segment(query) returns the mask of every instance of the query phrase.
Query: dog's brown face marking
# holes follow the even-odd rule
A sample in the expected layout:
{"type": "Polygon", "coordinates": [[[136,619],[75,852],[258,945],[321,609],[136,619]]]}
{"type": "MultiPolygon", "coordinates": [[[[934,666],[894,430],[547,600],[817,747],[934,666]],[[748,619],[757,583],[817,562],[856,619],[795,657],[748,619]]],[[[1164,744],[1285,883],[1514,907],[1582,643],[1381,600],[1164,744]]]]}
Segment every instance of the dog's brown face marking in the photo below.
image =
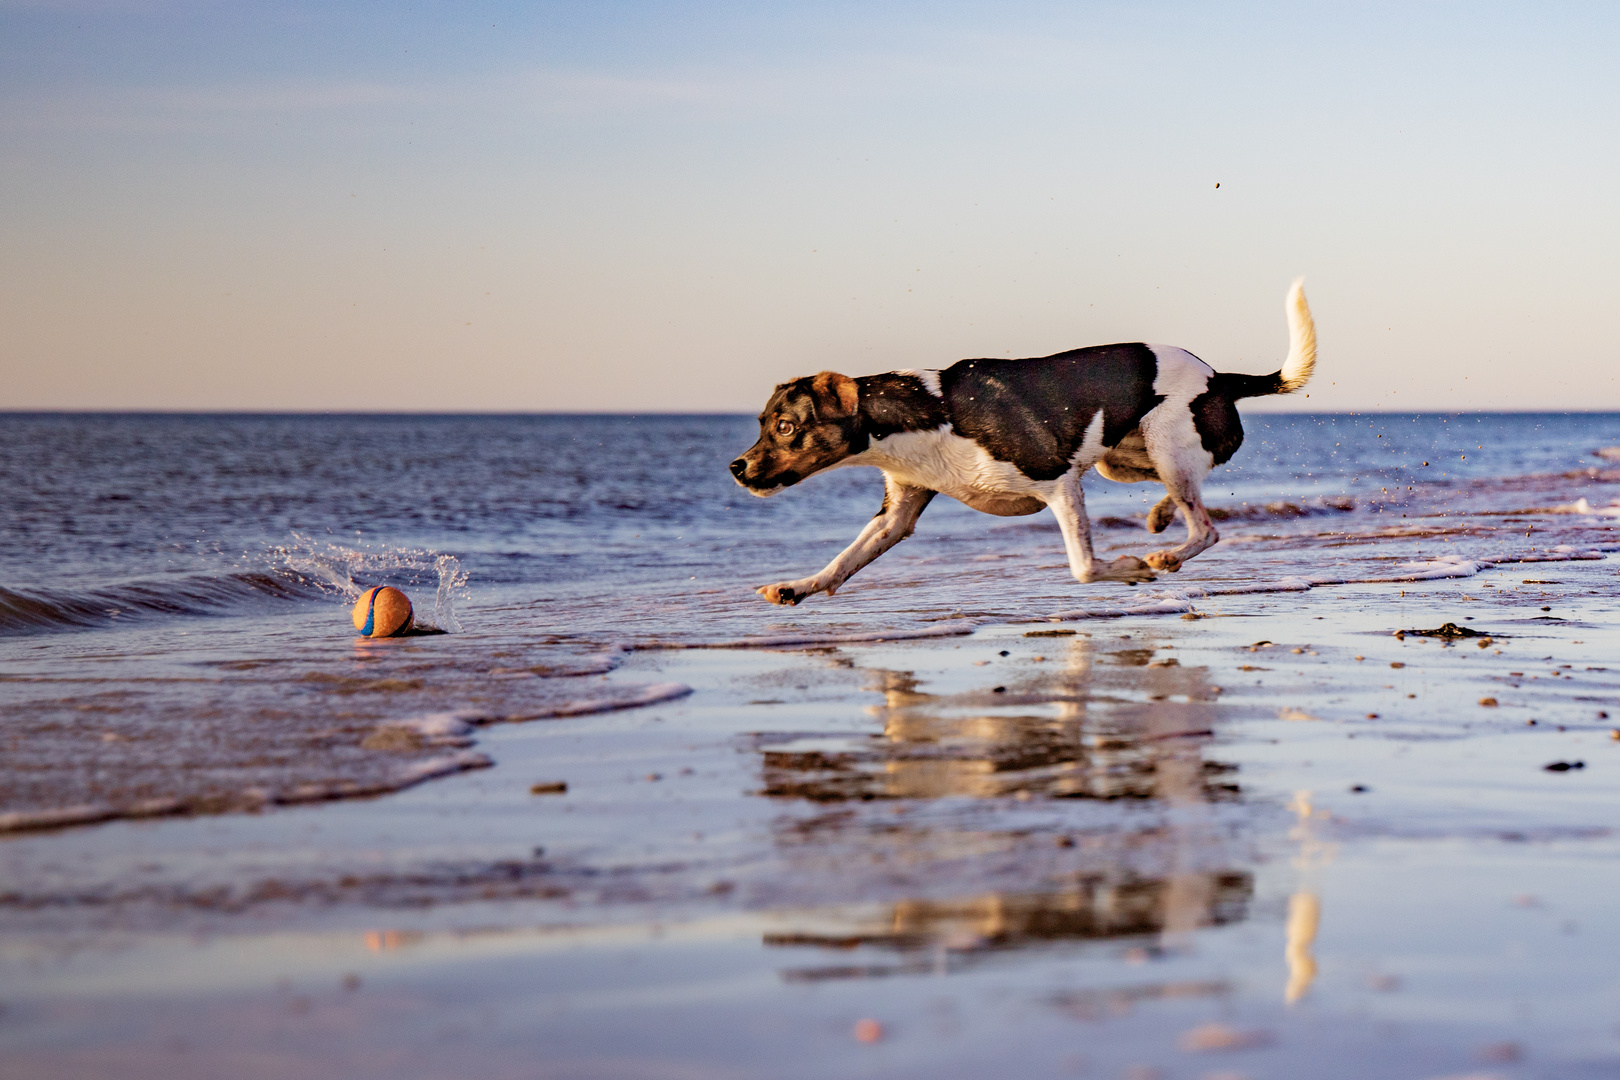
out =
{"type": "Polygon", "coordinates": [[[778,386],[760,415],[760,439],[729,467],[737,482],[755,495],[768,496],[858,452],[857,443],[862,442],[858,390],[855,380],[835,372],[823,372],[815,376],[797,379],[778,386]]]}

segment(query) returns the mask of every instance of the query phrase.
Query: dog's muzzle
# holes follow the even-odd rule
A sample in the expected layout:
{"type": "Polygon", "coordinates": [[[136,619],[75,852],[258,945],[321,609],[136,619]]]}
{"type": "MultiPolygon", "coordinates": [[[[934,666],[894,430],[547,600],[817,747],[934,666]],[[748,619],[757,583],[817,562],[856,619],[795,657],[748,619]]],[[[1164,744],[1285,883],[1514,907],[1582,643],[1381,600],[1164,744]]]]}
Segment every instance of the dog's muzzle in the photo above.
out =
{"type": "Polygon", "coordinates": [[[798,481],[800,477],[792,472],[771,476],[764,475],[767,467],[765,463],[751,461],[749,455],[745,454],[732,462],[729,467],[730,472],[738,484],[756,496],[767,497],[798,481]],[[754,475],[749,475],[752,468],[754,475]]]}

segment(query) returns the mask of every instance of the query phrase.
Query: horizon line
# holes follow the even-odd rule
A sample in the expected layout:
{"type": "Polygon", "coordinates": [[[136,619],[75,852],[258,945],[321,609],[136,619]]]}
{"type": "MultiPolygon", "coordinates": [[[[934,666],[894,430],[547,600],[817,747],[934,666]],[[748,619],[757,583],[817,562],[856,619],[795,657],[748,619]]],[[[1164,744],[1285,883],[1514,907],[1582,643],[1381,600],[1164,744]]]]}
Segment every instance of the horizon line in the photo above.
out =
{"type": "MultiPolygon", "coordinates": [[[[0,410],[0,417],[119,417],[306,418],[341,417],[404,418],[544,418],[712,418],[754,419],[756,414],[739,411],[656,410],[652,411],[606,410],[420,410],[314,409],[124,409],[22,408],[0,410]]],[[[1279,410],[1245,414],[1254,419],[1269,416],[1311,416],[1334,417],[1376,416],[1620,416],[1620,409],[1419,409],[1396,410],[1374,409],[1346,410],[1279,410]]]]}

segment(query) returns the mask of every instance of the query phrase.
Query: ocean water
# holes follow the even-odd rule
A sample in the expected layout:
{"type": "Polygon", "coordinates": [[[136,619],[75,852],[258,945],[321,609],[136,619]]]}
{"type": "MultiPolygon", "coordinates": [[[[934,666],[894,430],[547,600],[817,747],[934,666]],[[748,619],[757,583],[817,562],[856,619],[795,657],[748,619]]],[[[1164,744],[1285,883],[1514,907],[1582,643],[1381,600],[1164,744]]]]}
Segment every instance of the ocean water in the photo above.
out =
{"type": "MultiPolygon", "coordinates": [[[[910,538],[829,597],[775,609],[753,588],[816,570],[855,535],[881,499],[872,470],[831,472],[766,501],[744,494],[724,468],[755,436],[744,417],[4,416],[0,432],[0,1072],[23,1077],[858,1076],[1556,1078],[1613,1075],[1620,1064],[1611,895],[1620,876],[1620,755],[1619,467],[1592,452],[1620,442],[1620,415],[1250,416],[1246,446],[1205,485],[1224,539],[1176,573],[1136,587],[1074,584],[1050,517],[994,519],[939,498],[910,538]],[[347,610],[360,589],[385,582],[406,589],[429,636],[356,640],[347,610]]],[[[1143,553],[1165,543],[1141,525],[1156,489],[1087,479],[1099,553],[1143,553]]]]}
{"type": "MultiPolygon", "coordinates": [[[[1617,476],[1591,453],[1620,439],[1620,415],[1257,415],[1239,455],[1205,484],[1228,539],[1179,572],[1138,588],[1075,585],[1049,514],[1001,520],[937,499],[910,540],[853,579],[839,594],[783,610],[763,603],[753,588],[817,569],[856,534],[882,496],[874,469],[832,471],[768,500],[751,497],[731,481],[725,465],[754,438],[753,420],[735,416],[266,416],[7,415],[0,431],[0,679],[14,719],[10,780],[0,790],[0,813],[88,815],[241,808],[294,797],[381,789],[485,762],[449,736],[422,739],[416,754],[376,754],[362,744],[377,725],[437,709],[506,719],[580,707],[578,673],[611,670],[627,647],[821,635],[886,634],[1128,611],[1173,610],[1273,585],[1478,572],[1477,559],[1519,558],[1611,540],[1617,476]],[[420,624],[449,631],[442,642],[355,643],[346,610],[363,587],[392,583],[412,595],[420,624]],[[1525,511],[1547,511],[1528,530],[1519,527],[1525,511]]],[[[1091,476],[1086,484],[1100,552],[1156,548],[1139,524],[1157,485],[1120,485],[1091,476]]]]}
{"type": "MultiPolygon", "coordinates": [[[[328,608],[367,584],[390,582],[408,588],[426,614],[451,624],[458,614],[518,602],[545,605],[559,632],[690,631],[746,631],[771,620],[770,610],[738,603],[741,585],[807,572],[852,538],[882,498],[874,469],[829,472],[771,500],[755,499],[733,484],[724,466],[755,438],[752,418],[725,416],[276,416],[11,414],[0,423],[0,637],[82,628],[108,631],[193,617],[267,619],[328,608]],[[678,605],[679,618],[659,617],[665,603],[678,605]]],[[[1596,448],[1620,442],[1620,414],[1376,415],[1250,416],[1245,445],[1205,486],[1210,505],[1248,514],[1276,501],[1316,512],[1335,499],[1391,511],[1423,493],[1432,500],[1526,477],[1548,477],[1548,496],[1564,494],[1596,448]]],[[[1007,536],[1050,529],[1047,518],[995,519],[939,499],[904,552],[941,544],[968,557],[1020,549],[1007,536]]],[[[1139,515],[1160,494],[1157,485],[1118,485],[1093,476],[1086,481],[1092,517],[1139,515]]],[[[1045,579],[1020,582],[1044,595],[1074,587],[1045,579]]],[[[918,609],[942,605],[924,587],[918,609]]]]}

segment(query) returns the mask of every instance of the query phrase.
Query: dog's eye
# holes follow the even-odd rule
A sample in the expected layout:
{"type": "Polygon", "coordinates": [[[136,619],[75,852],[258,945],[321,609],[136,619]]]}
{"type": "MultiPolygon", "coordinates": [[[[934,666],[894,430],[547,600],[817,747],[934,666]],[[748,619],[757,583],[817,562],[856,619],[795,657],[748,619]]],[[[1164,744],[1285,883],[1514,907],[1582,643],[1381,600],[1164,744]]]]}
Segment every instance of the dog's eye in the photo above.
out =
{"type": "Polygon", "coordinates": [[[779,419],[776,424],[775,429],[777,434],[784,436],[791,436],[795,430],[795,426],[792,421],[785,419],[779,419]]]}

